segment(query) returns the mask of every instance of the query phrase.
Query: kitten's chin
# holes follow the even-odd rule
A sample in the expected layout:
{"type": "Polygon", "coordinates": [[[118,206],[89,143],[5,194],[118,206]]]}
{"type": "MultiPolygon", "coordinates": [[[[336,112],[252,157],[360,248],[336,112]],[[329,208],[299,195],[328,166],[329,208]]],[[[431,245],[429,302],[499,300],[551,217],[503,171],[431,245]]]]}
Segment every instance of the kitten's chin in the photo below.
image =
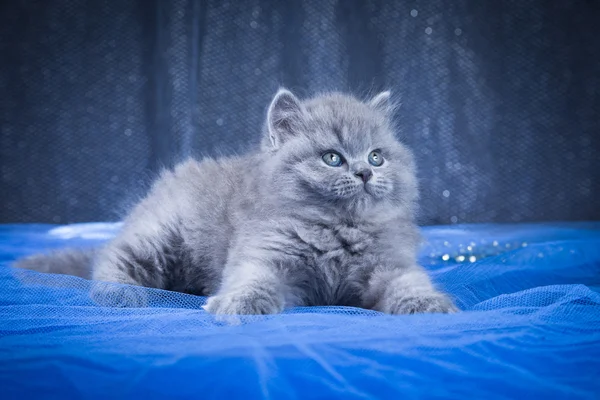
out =
{"type": "Polygon", "coordinates": [[[362,188],[350,198],[345,200],[345,207],[348,212],[353,215],[358,216],[366,214],[370,210],[376,205],[377,199],[369,193],[366,188],[362,188]]]}

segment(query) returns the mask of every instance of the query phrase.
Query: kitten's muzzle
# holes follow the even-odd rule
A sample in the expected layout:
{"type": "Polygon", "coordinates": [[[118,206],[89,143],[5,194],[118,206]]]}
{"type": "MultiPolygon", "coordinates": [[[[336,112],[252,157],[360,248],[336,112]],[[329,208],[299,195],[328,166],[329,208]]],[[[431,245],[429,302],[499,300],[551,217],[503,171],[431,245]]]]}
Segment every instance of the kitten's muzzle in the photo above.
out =
{"type": "Polygon", "coordinates": [[[363,183],[365,183],[370,180],[373,174],[371,170],[368,168],[364,168],[355,172],[354,175],[362,179],[363,183]]]}

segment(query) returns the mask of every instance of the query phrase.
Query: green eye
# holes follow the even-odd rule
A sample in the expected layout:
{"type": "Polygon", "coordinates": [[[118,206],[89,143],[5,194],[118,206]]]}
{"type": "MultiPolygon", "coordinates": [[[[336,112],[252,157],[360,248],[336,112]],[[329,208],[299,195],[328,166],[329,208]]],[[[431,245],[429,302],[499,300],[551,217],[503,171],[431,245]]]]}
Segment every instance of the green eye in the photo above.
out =
{"type": "Polygon", "coordinates": [[[369,154],[368,159],[369,163],[374,166],[380,166],[384,163],[384,159],[380,152],[376,150],[377,151],[373,151],[369,154]]]}
{"type": "Polygon", "coordinates": [[[335,152],[327,152],[329,153],[325,153],[322,157],[322,160],[328,165],[334,167],[338,167],[342,165],[343,163],[343,159],[341,155],[335,152]]]}

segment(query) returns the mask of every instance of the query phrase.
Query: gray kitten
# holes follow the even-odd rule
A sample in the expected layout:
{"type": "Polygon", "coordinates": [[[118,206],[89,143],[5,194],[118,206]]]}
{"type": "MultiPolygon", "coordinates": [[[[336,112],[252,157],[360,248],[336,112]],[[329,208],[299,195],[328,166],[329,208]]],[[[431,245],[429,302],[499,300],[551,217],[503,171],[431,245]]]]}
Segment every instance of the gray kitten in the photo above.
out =
{"type": "MultiPolygon", "coordinates": [[[[171,171],[163,172],[148,194],[131,212],[118,236],[103,248],[89,254],[68,252],[51,256],[36,256],[20,261],[19,267],[46,271],[72,273],[77,270],[85,277],[86,263],[91,263],[93,280],[150,287],[209,296],[205,309],[217,315],[279,313],[286,307],[328,305],[363,307],[393,314],[428,312],[453,312],[457,310],[447,296],[435,289],[426,273],[415,261],[419,237],[414,218],[418,193],[413,157],[410,151],[395,139],[390,122],[389,92],[380,93],[367,104],[342,94],[328,94],[301,102],[290,92],[282,89],[277,93],[269,107],[260,151],[247,156],[184,162],[171,171]]],[[[101,285],[92,290],[95,300],[113,305],[136,306],[144,304],[143,291],[136,291],[127,286],[101,285]]]]}

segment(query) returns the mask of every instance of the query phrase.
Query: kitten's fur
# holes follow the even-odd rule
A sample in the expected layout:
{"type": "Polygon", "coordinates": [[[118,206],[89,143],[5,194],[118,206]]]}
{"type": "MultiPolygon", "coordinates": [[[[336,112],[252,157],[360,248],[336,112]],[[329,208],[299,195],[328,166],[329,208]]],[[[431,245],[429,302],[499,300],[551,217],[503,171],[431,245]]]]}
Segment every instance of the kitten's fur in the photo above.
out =
{"type": "MultiPolygon", "coordinates": [[[[329,94],[302,102],[286,89],[277,93],[269,107],[261,150],[251,155],[216,160],[188,161],[161,175],[148,194],[129,214],[119,235],[93,257],[91,277],[95,280],[137,285],[210,296],[205,308],[214,314],[267,314],[281,312],[286,306],[343,305],[368,308],[394,314],[457,311],[448,297],[435,289],[423,268],[416,264],[416,255],[419,238],[414,216],[418,194],[412,153],[395,139],[390,124],[389,92],[381,93],[367,103],[339,94],[329,94]],[[322,155],[330,149],[339,152],[347,161],[339,168],[323,163],[322,155]],[[367,163],[367,155],[377,148],[386,160],[378,168],[367,163]],[[360,170],[372,171],[372,178],[365,183],[354,173],[360,170]]],[[[66,252],[49,258],[37,256],[20,261],[19,267],[48,271],[72,273],[77,267],[85,277],[85,255],[66,252]]],[[[127,291],[128,286],[106,285],[93,296],[100,301],[109,299],[114,305],[142,305],[145,301],[127,291]]]]}

